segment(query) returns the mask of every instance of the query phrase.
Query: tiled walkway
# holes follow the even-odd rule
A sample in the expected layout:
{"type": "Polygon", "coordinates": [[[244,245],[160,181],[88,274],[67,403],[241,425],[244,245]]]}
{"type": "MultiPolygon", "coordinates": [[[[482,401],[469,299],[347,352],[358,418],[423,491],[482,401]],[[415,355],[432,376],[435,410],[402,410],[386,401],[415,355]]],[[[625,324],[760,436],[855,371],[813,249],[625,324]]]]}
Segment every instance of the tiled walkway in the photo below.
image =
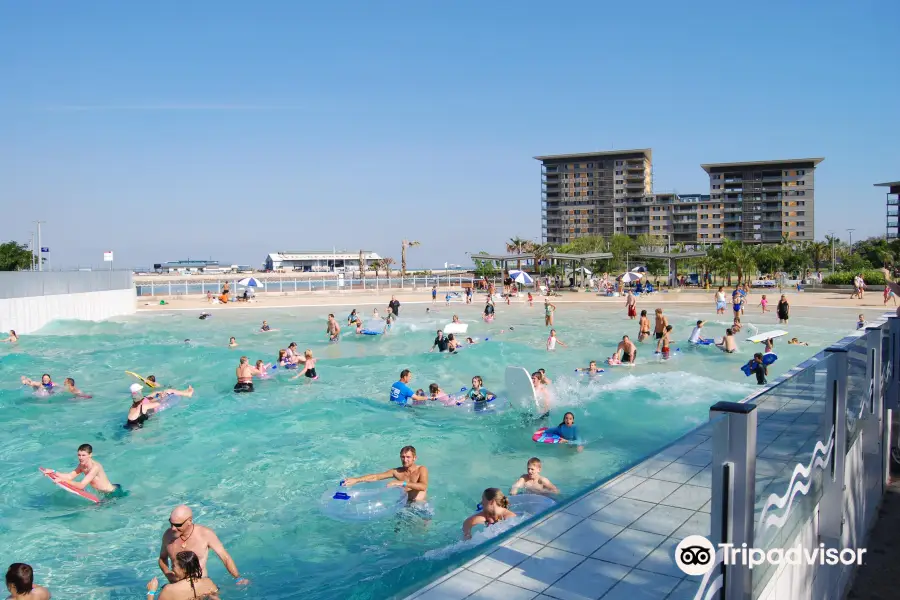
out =
{"type": "MultiPolygon", "coordinates": [[[[700,578],[685,576],[674,563],[674,548],[687,534],[709,535],[711,488],[711,426],[707,425],[572,504],[534,523],[487,554],[475,559],[409,596],[406,600],[532,600],[693,600],[700,578]]],[[[772,389],[752,401],[758,403],[756,518],[770,493],[783,494],[796,462],[806,463],[817,440],[823,439],[824,399],[824,372],[772,389]]]]}

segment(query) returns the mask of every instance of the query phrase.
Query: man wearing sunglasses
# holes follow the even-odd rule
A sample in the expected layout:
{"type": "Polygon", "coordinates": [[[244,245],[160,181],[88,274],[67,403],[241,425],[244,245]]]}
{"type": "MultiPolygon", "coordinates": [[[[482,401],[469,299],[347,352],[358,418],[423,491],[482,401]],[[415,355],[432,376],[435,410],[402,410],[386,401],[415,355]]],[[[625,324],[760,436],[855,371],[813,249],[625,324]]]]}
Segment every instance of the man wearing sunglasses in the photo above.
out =
{"type": "Polygon", "coordinates": [[[180,552],[188,550],[194,552],[200,561],[204,576],[208,576],[206,566],[209,550],[213,551],[222,561],[229,573],[235,578],[235,582],[240,585],[250,583],[247,579],[241,577],[235,563],[213,530],[203,526],[194,524],[191,509],[185,505],[179,505],[171,513],[169,519],[169,527],[164,534],[158,561],[159,566],[169,581],[174,583],[178,580],[170,565],[174,565],[176,555],[180,552]]]}

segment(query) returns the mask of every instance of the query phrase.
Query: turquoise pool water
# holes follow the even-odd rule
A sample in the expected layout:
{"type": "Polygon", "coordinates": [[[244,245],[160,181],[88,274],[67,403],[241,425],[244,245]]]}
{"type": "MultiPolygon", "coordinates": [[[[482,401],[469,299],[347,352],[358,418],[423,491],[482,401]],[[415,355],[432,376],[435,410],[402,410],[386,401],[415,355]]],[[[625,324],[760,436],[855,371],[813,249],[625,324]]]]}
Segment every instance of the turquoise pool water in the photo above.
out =
{"type": "MultiPolygon", "coordinates": [[[[171,507],[182,502],[193,506],[196,522],[213,527],[252,586],[237,590],[219,561],[210,557],[211,576],[223,589],[222,598],[386,598],[460,560],[460,527],[487,486],[510,487],[532,455],[544,460],[544,473],[569,496],[633,462],[706,419],[708,407],[716,401],[741,399],[756,387],[738,369],[759,346],[742,342],[740,356],[727,356],[712,348],[691,350],[681,341],[682,356],[661,364],[642,346],[637,368],[613,369],[594,381],[575,376],[573,369],[609,355],[623,332],[636,337],[637,327],[620,308],[560,304],[556,319],[558,337],[570,346],[549,354],[544,348],[546,333],[540,308],[500,306],[493,325],[479,321],[480,306],[437,307],[439,314],[425,315],[425,305],[404,305],[392,334],[382,337],[347,336],[338,344],[328,344],[323,333],[330,309],[344,322],[349,308],[225,310],[202,322],[194,312],[148,313],[104,323],[58,322],[0,352],[0,403],[6,435],[0,437],[0,542],[6,563],[23,560],[33,565],[40,581],[61,598],[138,598],[148,578],[159,574],[155,559],[171,507]],[[487,388],[502,392],[505,366],[544,367],[555,384],[554,424],[570,409],[587,444],[583,453],[530,441],[536,426],[515,412],[487,416],[462,413],[439,406],[406,409],[387,404],[389,388],[404,367],[414,371],[413,388],[435,381],[450,391],[468,384],[472,375],[483,375],[487,388]],[[420,463],[430,468],[429,502],[435,511],[431,521],[389,519],[361,524],[338,523],[322,516],[318,503],[323,492],[345,476],[382,471],[399,465],[398,450],[407,443],[416,446],[420,463]],[[130,491],[130,496],[96,507],[57,488],[37,472],[39,466],[70,470],[76,463],[76,447],[89,442],[111,479],[130,491]],[[233,395],[234,370],[241,354],[270,361],[292,340],[316,353],[319,381],[276,379],[259,383],[254,394],[233,395]],[[195,386],[195,397],[152,418],[142,430],[130,433],[121,428],[130,403],[127,370],[156,375],[166,386],[195,386]],[[428,352],[436,330],[456,312],[470,325],[469,335],[492,338],[455,356],[428,352]],[[17,384],[21,374],[37,378],[46,371],[58,382],[71,375],[93,399],[39,398],[17,384]],[[255,333],[263,317],[280,332],[255,333]],[[236,336],[240,347],[227,349],[228,336],[236,336]]],[[[790,333],[811,343],[811,347],[777,346],[780,359],[770,370],[771,379],[854,328],[856,312],[806,309],[792,317],[790,333]]],[[[696,318],[709,319],[707,331],[718,335],[724,327],[706,306],[665,308],[680,340],[685,340],[696,318]]],[[[777,328],[774,316],[759,317],[749,311],[744,320],[764,331],[777,328]]]]}

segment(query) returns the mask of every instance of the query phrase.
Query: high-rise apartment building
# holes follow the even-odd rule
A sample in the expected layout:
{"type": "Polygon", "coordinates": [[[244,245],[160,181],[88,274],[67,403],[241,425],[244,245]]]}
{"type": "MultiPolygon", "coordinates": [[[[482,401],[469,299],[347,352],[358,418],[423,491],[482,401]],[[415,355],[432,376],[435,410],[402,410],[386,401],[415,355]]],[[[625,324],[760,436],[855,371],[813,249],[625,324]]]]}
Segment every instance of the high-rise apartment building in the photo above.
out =
{"type": "Polygon", "coordinates": [[[700,165],[710,176],[710,203],[698,207],[698,242],[703,243],[715,243],[728,239],[752,243],[778,243],[784,238],[796,241],[814,241],[814,170],[824,158],[806,158],[752,162],[707,164],[700,165]]]}
{"type": "Polygon", "coordinates": [[[887,187],[888,191],[886,197],[886,240],[892,240],[898,238],[898,225],[898,208],[900,208],[900,181],[874,184],[877,187],[887,187]]]}
{"type": "MultiPolygon", "coordinates": [[[[618,151],[534,157],[542,162],[542,238],[545,243],[564,244],[582,236],[625,234],[635,237],[646,234],[665,238],[669,244],[683,243],[689,245],[721,244],[726,239],[755,243],[778,243],[784,238],[799,241],[814,241],[814,169],[824,158],[815,158],[701,165],[710,177],[710,194],[652,193],[651,149],[618,151]]],[[[897,194],[893,206],[888,207],[889,234],[897,235],[897,194]]]]}
{"type": "Polygon", "coordinates": [[[542,162],[541,172],[542,184],[542,238],[545,243],[562,244],[587,235],[611,236],[615,233],[627,233],[626,214],[616,212],[616,201],[628,198],[641,198],[652,195],[651,149],[630,150],[534,157],[542,162]]]}

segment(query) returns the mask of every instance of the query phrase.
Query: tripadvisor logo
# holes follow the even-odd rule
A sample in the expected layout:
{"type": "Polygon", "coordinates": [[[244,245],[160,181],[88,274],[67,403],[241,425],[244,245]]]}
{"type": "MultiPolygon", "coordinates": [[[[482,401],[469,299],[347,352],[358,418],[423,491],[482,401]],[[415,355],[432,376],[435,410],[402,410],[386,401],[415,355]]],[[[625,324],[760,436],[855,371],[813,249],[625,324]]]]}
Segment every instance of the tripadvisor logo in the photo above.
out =
{"type": "MultiPolygon", "coordinates": [[[[796,565],[804,564],[815,565],[861,565],[866,549],[838,548],[827,548],[821,542],[817,547],[809,548],[797,546],[788,549],[774,548],[767,550],[746,546],[736,547],[732,544],[719,544],[719,548],[722,552],[722,562],[726,565],[743,565],[752,568],[765,564],[779,565],[783,564],[796,565]]],[[[717,562],[716,557],[717,549],[706,537],[695,535],[684,538],[676,547],[674,559],[678,567],[688,576],[701,576],[713,569],[717,562]]]]}

